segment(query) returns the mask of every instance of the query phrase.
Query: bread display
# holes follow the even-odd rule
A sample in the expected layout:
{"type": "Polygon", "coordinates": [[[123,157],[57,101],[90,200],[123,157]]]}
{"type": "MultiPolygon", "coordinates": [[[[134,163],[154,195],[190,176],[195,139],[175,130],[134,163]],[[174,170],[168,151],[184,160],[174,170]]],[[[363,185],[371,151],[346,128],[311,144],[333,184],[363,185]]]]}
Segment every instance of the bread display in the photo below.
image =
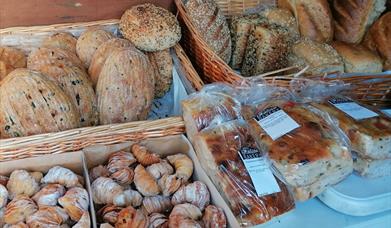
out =
{"type": "Polygon", "coordinates": [[[382,72],[382,61],[380,57],[375,53],[371,52],[370,50],[365,47],[361,45],[353,45],[341,42],[333,42],[332,46],[338,53],[341,57],[344,63],[344,71],[347,73],[355,73],[359,72],[364,73],[373,73],[382,72]]]}
{"type": "Polygon", "coordinates": [[[336,40],[342,41],[348,43],[352,43],[356,44],[360,43],[365,34],[367,30],[372,24],[381,14],[385,9],[385,4],[386,0],[366,0],[362,1],[354,0],[334,0],[333,5],[335,24],[335,36],[336,40]]]}
{"type": "Polygon", "coordinates": [[[100,74],[96,89],[97,98],[101,124],[121,123],[139,120],[145,120],[151,107],[154,96],[155,78],[153,69],[149,67],[150,64],[148,58],[141,52],[136,49],[120,49],[115,51],[107,58],[100,74]],[[122,61],[127,58],[130,61],[122,61]]]}
{"type": "Polygon", "coordinates": [[[333,47],[329,45],[324,43],[320,43],[307,39],[303,39],[296,43],[292,47],[292,52],[288,56],[288,61],[290,66],[296,66],[300,68],[304,68],[308,65],[309,67],[306,73],[316,75],[321,75],[326,73],[339,72],[344,72],[344,64],[341,58],[338,53],[333,47]]]}
{"type": "Polygon", "coordinates": [[[329,186],[333,185],[339,182],[349,175],[353,170],[353,162],[350,151],[346,143],[332,123],[322,116],[322,114],[308,106],[288,101],[271,101],[260,105],[253,110],[253,113],[245,113],[253,136],[261,148],[266,148],[275,168],[281,173],[287,183],[292,189],[296,200],[306,200],[319,194],[329,186]],[[261,126],[258,121],[260,115],[276,107],[282,110],[300,126],[276,139],[272,139],[269,135],[261,126]]]}
{"type": "Polygon", "coordinates": [[[170,54],[170,50],[169,49],[165,49],[165,50],[154,52],[145,52],[148,57],[151,64],[155,71],[155,97],[158,98],[162,97],[167,93],[171,86],[173,79],[172,72],[173,74],[173,63],[172,58],[170,54]]]}
{"type": "Polygon", "coordinates": [[[383,70],[391,70],[391,46],[390,42],[391,36],[391,12],[387,12],[376,21],[371,27],[366,34],[364,39],[363,44],[364,45],[373,51],[377,52],[381,56],[383,60],[383,70]]]}
{"type": "Polygon", "coordinates": [[[203,39],[213,51],[217,55],[224,61],[228,64],[231,58],[231,40],[229,27],[225,17],[214,0],[190,0],[186,2],[186,10],[194,26],[197,30],[203,39]]]}
{"type": "Polygon", "coordinates": [[[27,61],[25,55],[22,51],[15,48],[4,46],[0,46],[0,81],[6,77],[10,72],[17,68],[22,68],[26,67],[27,61]]]}
{"type": "Polygon", "coordinates": [[[299,27],[300,33],[302,37],[306,37],[312,40],[319,42],[329,42],[333,39],[334,31],[334,26],[332,14],[327,0],[278,0],[278,6],[289,10],[293,13],[297,21],[299,27]]]}
{"type": "MultiPolygon", "coordinates": [[[[135,174],[133,182],[124,184],[110,177],[98,177],[92,183],[92,193],[98,217],[97,220],[102,225],[106,223],[116,227],[163,227],[168,227],[169,223],[175,224],[179,223],[183,220],[187,220],[185,216],[186,211],[182,212],[178,208],[193,210],[197,211],[200,215],[193,218],[192,224],[201,224],[201,220],[203,213],[210,204],[211,198],[209,190],[205,183],[198,181],[191,182],[191,178],[193,174],[193,161],[186,155],[181,153],[173,154],[163,157],[151,151],[149,147],[135,143],[130,146],[116,152],[106,153],[107,162],[103,164],[95,163],[97,166],[90,168],[90,173],[98,167],[100,171],[104,167],[111,172],[117,172],[123,169],[134,169],[135,174]],[[155,159],[158,158],[157,162],[147,162],[155,159]],[[115,161],[119,162],[116,166],[112,166],[115,161]]],[[[208,220],[211,227],[219,227],[223,228],[227,226],[225,215],[221,209],[215,206],[215,213],[208,212],[208,220]]]]}
{"type": "Polygon", "coordinates": [[[101,44],[102,44],[108,40],[113,38],[113,34],[98,27],[93,27],[83,32],[78,39],[76,45],[76,51],[77,55],[83,63],[85,68],[89,69],[88,68],[95,52],[101,44]]]}
{"type": "Polygon", "coordinates": [[[6,188],[0,184],[0,223],[1,227],[66,227],[79,224],[75,227],[90,228],[90,224],[89,209],[89,193],[83,188],[78,179],[78,175],[69,169],[60,166],[56,166],[49,169],[44,176],[41,172],[31,172],[21,169],[17,169],[12,172],[6,188]],[[6,193],[9,192],[9,201],[7,198],[6,193]],[[3,214],[4,212],[4,221],[2,221],[3,214]]]}
{"type": "Polygon", "coordinates": [[[0,125],[2,126],[0,129],[1,137],[5,138],[30,135],[51,132],[55,132],[75,128],[79,126],[79,115],[69,97],[53,82],[39,72],[23,69],[16,69],[0,84],[0,125]]]}
{"type": "Polygon", "coordinates": [[[152,52],[155,51],[161,51],[169,48],[175,45],[181,39],[181,29],[177,20],[172,13],[165,9],[152,4],[146,3],[147,4],[136,5],[125,11],[120,20],[119,27],[124,37],[132,42],[139,50],[152,52]]]}
{"type": "Polygon", "coordinates": [[[42,47],[56,48],[60,48],[71,52],[76,54],[76,46],[77,40],[71,33],[65,32],[58,32],[60,33],[56,33],[46,38],[42,41],[42,47]]]}

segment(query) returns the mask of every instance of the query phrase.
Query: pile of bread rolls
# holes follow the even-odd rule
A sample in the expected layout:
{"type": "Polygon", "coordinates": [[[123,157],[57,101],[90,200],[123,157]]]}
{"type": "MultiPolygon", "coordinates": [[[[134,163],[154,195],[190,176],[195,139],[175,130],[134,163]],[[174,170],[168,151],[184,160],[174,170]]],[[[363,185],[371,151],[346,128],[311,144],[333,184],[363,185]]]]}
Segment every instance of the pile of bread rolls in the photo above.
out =
{"type": "Polygon", "coordinates": [[[227,227],[226,219],[223,210],[210,204],[210,194],[206,185],[200,181],[190,182],[193,171],[193,162],[186,154],[175,154],[162,158],[157,154],[151,152],[145,147],[138,144],[133,144],[130,149],[131,152],[121,151],[110,154],[107,164],[96,166],[90,170],[90,176],[92,183],[92,193],[94,202],[99,209],[97,215],[102,228],[115,226],[117,228],[138,227],[227,227]]]}
{"type": "Polygon", "coordinates": [[[386,0],[335,0],[331,1],[325,0],[275,0],[275,4],[261,5],[262,10],[255,14],[231,17],[227,20],[214,0],[187,0],[186,9],[190,19],[204,40],[215,53],[235,70],[240,70],[243,76],[253,76],[288,66],[309,67],[306,73],[311,74],[321,74],[335,72],[353,72],[372,73],[390,70],[391,52],[390,38],[391,12],[384,12],[386,0]]]}
{"type": "Polygon", "coordinates": [[[27,58],[22,51],[11,47],[0,47],[0,77],[1,81],[0,90],[0,138],[5,138],[60,131],[80,127],[92,126],[102,124],[121,123],[147,119],[154,98],[163,97],[171,87],[173,66],[170,50],[181,38],[181,29],[177,20],[174,15],[165,9],[151,4],[144,4],[132,7],[125,12],[120,21],[119,28],[124,38],[120,38],[100,27],[91,27],[85,31],[77,38],[66,32],[56,33],[43,40],[40,47],[30,53],[27,58]]]}
{"type": "Polygon", "coordinates": [[[89,201],[88,192],[83,187],[84,179],[68,169],[60,166],[54,166],[44,175],[40,172],[29,172],[25,170],[16,170],[11,173],[9,177],[0,176],[0,227],[18,227],[22,228],[35,227],[59,227],[90,228],[89,201]]]}

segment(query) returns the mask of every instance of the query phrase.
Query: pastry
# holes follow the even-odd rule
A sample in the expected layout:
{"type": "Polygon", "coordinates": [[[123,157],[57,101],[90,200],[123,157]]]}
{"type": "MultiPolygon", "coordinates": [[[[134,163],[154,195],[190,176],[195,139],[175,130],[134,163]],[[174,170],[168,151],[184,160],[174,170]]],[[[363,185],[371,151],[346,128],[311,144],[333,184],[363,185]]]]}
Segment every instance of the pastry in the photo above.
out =
{"type": "Polygon", "coordinates": [[[184,181],[188,181],[191,176],[192,176],[193,170],[193,163],[192,161],[187,155],[183,154],[177,154],[173,155],[167,156],[168,161],[175,167],[175,174],[176,176],[184,181]]]}
{"type": "Polygon", "coordinates": [[[213,205],[208,205],[205,209],[202,219],[203,223],[205,228],[211,228],[218,227],[223,228],[227,227],[227,221],[224,213],[222,209],[217,207],[213,205]]]}
{"type": "Polygon", "coordinates": [[[143,198],[140,193],[131,189],[127,189],[120,194],[115,196],[113,200],[113,204],[116,206],[123,207],[131,206],[133,207],[137,207],[141,205],[143,200],[143,198]]]}
{"type": "Polygon", "coordinates": [[[119,151],[119,152],[112,153],[109,157],[107,168],[110,173],[114,173],[119,170],[124,169],[122,168],[128,167],[137,162],[137,161],[131,153],[123,151],[119,151]]]}
{"type": "Polygon", "coordinates": [[[146,197],[145,197],[142,203],[142,208],[144,212],[149,215],[149,214],[156,213],[166,213],[170,211],[173,207],[171,203],[170,197],[160,196],[162,195],[156,195],[158,196],[146,197]]]}
{"type": "Polygon", "coordinates": [[[91,169],[90,168],[89,174],[91,181],[93,181],[99,177],[109,177],[110,175],[109,171],[105,166],[99,165],[95,167],[91,169]]]}
{"type": "Polygon", "coordinates": [[[160,162],[160,158],[158,154],[152,153],[145,147],[138,144],[133,144],[131,147],[131,151],[136,158],[139,163],[144,166],[147,166],[160,162]]]}
{"type": "Polygon", "coordinates": [[[171,175],[165,174],[165,175],[161,177],[158,181],[158,184],[162,191],[162,194],[165,196],[169,196],[176,192],[182,184],[182,179],[180,179],[174,174],[175,175],[171,175]]]}
{"type": "Polygon", "coordinates": [[[26,222],[29,227],[58,227],[63,223],[67,221],[69,217],[65,211],[65,210],[57,206],[44,206],[39,208],[39,210],[35,212],[35,213],[28,217],[26,222]]]}
{"type": "Polygon", "coordinates": [[[115,224],[117,221],[118,216],[119,212],[123,209],[122,207],[118,207],[110,204],[107,204],[107,205],[103,207],[98,211],[98,215],[102,217],[103,221],[111,224],[115,224]]]}
{"type": "Polygon", "coordinates": [[[132,183],[133,182],[134,174],[134,170],[128,167],[125,167],[111,174],[110,177],[111,178],[117,182],[122,185],[128,185],[132,183]]]}
{"type": "Polygon", "coordinates": [[[59,166],[55,166],[51,168],[50,168],[46,175],[45,175],[41,181],[41,182],[45,184],[54,183],[60,184],[68,188],[74,187],[80,185],[78,177],[73,171],[64,167],[59,166]]]}
{"type": "Polygon", "coordinates": [[[12,199],[16,196],[19,195],[25,195],[29,197],[35,194],[39,189],[39,185],[36,181],[30,174],[30,173],[25,170],[16,170],[11,173],[10,178],[7,184],[7,188],[9,193],[9,198],[12,199]]]}
{"type": "Polygon", "coordinates": [[[173,205],[175,205],[185,203],[190,203],[196,206],[202,211],[203,211],[205,207],[209,205],[210,201],[210,195],[209,191],[207,187],[203,182],[199,181],[195,181],[195,182],[189,184],[185,186],[183,186],[177,191],[175,193],[172,197],[171,201],[173,205]]]}
{"type": "Polygon", "coordinates": [[[168,228],[168,220],[166,216],[162,214],[158,213],[151,213],[153,214],[149,215],[149,219],[150,225],[149,223],[149,228],[168,228]]]}
{"type": "Polygon", "coordinates": [[[97,204],[112,204],[114,199],[117,195],[122,194],[124,190],[122,186],[118,184],[113,180],[109,178],[105,177],[100,177],[93,181],[93,182],[91,186],[93,201],[97,204]]]}
{"type": "Polygon", "coordinates": [[[72,228],[90,228],[91,226],[90,218],[89,213],[88,211],[85,211],[80,219],[72,228]]]}
{"type": "Polygon", "coordinates": [[[4,216],[4,219],[5,223],[10,224],[16,224],[20,222],[24,222],[29,216],[35,213],[38,209],[36,205],[33,200],[32,200],[28,197],[23,195],[19,195],[15,197],[14,197],[12,201],[7,204],[4,216]]]}
{"type": "Polygon", "coordinates": [[[149,222],[147,216],[143,214],[142,210],[137,210],[130,206],[129,207],[122,209],[119,214],[118,217],[117,223],[115,225],[116,228],[130,228],[128,227],[137,228],[143,228],[148,227],[149,222]]]}
{"type": "Polygon", "coordinates": [[[64,196],[58,199],[58,203],[63,207],[73,221],[79,221],[82,216],[84,212],[87,212],[89,205],[89,199],[87,191],[83,188],[77,187],[73,187],[66,192],[64,196]]]}
{"type": "Polygon", "coordinates": [[[153,164],[147,167],[146,169],[155,179],[159,179],[163,176],[167,174],[168,175],[170,175],[174,173],[174,169],[173,168],[167,161],[168,160],[163,159],[158,163],[153,164]]]}
{"type": "Polygon", "coordinates": [[[154,196],[159,194],[160,193],[160,189],[155,179],[147,172],[143,166],[139,164],[135,169],[134,183],[137,189],[142,195],[147,196],[154,196]]]}
{"type": "Polygon", "coordinates": [[[202,214],[199,208],[191,204],[185,203],[187,204],[179,204],[175,206],[170,214],[169,219],[169,227],[174,227],[183,228],[187,227],[196,228],[201,228],[202,226],[198,223],[195,221],[201,218],[202,214]]]}
{"type": "Polygon", "coordinates": [[[0,184],[0,208],[4,208],[2,207],[6,206],[8,199],[8,191],[5,186],[4,186],[0,184]]]}
{"type": "Polygon", "coordinates": [[[49,184],[40,189],[32,198],[37,204],[38,206],[45,205],[49,206],[53,206],[57,205],[58,199],[64,195],[66,191],[65,189],[62,185],[58,184],[49,184]]]}

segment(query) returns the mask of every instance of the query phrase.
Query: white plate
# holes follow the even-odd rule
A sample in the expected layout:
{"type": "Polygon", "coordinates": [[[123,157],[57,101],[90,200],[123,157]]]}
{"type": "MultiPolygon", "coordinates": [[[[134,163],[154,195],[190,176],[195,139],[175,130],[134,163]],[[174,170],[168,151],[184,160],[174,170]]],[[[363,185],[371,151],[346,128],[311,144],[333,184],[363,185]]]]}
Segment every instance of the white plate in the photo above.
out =
{"type": "Polygon", "coordinates": [[[355,216],[362,216],[371,215],[382,212],[391,210],[391,176],[373,179],[368,179],[360,177],[353,173],[347,178],[335,186],[330,187],[317,197],[321,200],[321,201],[331,208],[342,213],[355,216]]]}

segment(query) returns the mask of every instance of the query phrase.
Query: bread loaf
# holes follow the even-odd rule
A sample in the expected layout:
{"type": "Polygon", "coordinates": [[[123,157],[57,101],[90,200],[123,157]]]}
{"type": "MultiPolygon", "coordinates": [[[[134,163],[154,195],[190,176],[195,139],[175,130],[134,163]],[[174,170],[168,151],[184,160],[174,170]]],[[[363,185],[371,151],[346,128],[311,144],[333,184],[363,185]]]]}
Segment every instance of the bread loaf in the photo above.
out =
{"type": "Polygon", "coordinates": [[[76,46],[77,40],[71,33],[65,32],[58,32],[60,33],[56,33],[48,37],[42,41],[42,47],[47,47],[51,48],[51,47],[64,49],[73,53],[76,53],[76,46]]]}
{"type": "Polygon", "coordinates": [[[62,49],[53,47],[52,48],[42,47],[30,53],[27,60],[27,68],[39,71],[41,67],[47,65],[51,65],[59,67],[68,66],[75,66],[81,68],[79,69],[84,69],[83,63],[81,61],[75,54],[67,50],[62,49]]]}
{"type": "Polygon", "coordinates": [[[121,18],[119,26],[124,37],[128,39],[139,49],[145,51],[160,51],[174,46],[181,38],[181,29],[175,16],[167,10],[149,3],[137,5],[125,11],[121,18]]]}
{"type": "Polygon", "coordinates": [[[370,25],[378,18],[385,8],[385,4],[386,0],[333,0],[333,6],[335,22],[335,36],[336,40],[342,41],[348,43],[352,43],[356,44],[360,43],[370,25]]]}
{"type": "Polygon", "coordinates": [[[95,52],[101,44],[102,44],[108,40],[113,38],[113,35],[111,33],[99,28],[100,27],[93,27],[83,32],[78,39],[76,45],[76,52],[78,57],[80,58],[84,65],[84,67],[88,69],[89,66],[92,58],[95,52]]]}
{"type": "Polygon", "coordinates": [[[0,46],[0,81],[12,71],[17,68],[21,68],[26,67],[26,58],[23,52],[15,48],[13,48],[5,46],[0,46]]]}
{"type": "Polygon", "coordinates": [[[374,73],[382,71],[382,61],[377,54],[372,52],[368,49],[361,45],[357,45],[349,44],[341,42],[335,42],[331,44],[341,57],[344,63],[344,71],[347,73],[355,73],[359,72],[364,73],[374,73]]]}
{"type": "Polygon", "coordinates": [[[250,32],[247,44],[246,51],[241,72],[243,76],[247,77],[257,75],[265,72],[282,68],[286,66],[287,62],[286,57],[288,53],[289,49],[289,44],[285,38],[289,35],[286,29],[281,27],[271,25],[267,26],[258,25],[253,28],[250,32]]]}
{"type": "Polygon", "coordinates": [[[51,132],[63,131],[68,129],[77,128],[79,125],[79,115],[70,98],[56,84],[40,73],[22,68],[14,71],[0,84],[0,127],[1,136],[6,138],[11,137],[23,136],[51,132]]]}
{"type": "Polygon", "coordinates": [[[187,13],[193,24],[203,39],[208,45],[211,50],[218,55],[221,59],[227,63],[229,63],[231,58],[231,42],[230,31],[225,17],[222,12],[218,7],[214,0],[188,0],[186,4],[187,13]]]}
{"type": "Polygon", "coordinates": [[[296,66],[300,68],[304,68],[308,65],[309,67],[306,73],[311,74],[321,74],[333,72],[344,72],[344,66],[343,62],[341,58],[335,49],[331,45],[319,43],[308,39],[303,39],[293,45],[291,53],[288,56],[288,61],[290,66],[296,66]]]}
{"type": "Polygon", "coordinates": [[[391,12],[387,12],[376,21],[368,31],[363,42],[364,45],[370,49],[379,53],[383,60],[383,70],[391,70],[391,44],[390,39],[391,41],[391,12]]]}
{"type": "Polygon", "coordinates": [[[101,124],[121,123],[138,120],[143,120],[147,118],[152,102],[154,95],[154,73],[153,68],[149,67],[150,63],[147,57],[140,51],[133,49],[120,49],[113,52],[106,60],[99,77],[96,89],[100,119],[101,124]]]}
{"type": "Polygon", "coordinates": [[[69,97],[76,108],[79,114],[80,118],[80,126],[83,127],[89,126],[93,126],[98,124],[98,117],[96,99],[94,90],[91,82],[89,78],[87,73],[83,70],[77,67],[73,66],[69,66],[59,67],[51,65],[44,65],[39,68],[39,71],[48,77],[54,80],[57,84],[69,97]]]}
{"type": "Polygon", "coordinates": [[[327,0],[278,0],[278,7],[289,9],[295,15],[299,28],[301,35],[315,41],[322,42],[330,42],[333,38],[334,33],[333,22],[331,11],[327,0]]]}
{"type": "Polygon", "coordinates": [[[151,64],[155,71],[155,97],[158,98],[163,97],[169,90],[171,86],[173,79],[172,72],[173,74],[173,63],[169,48],[165,50],[154,52],[148,52],[146,53],[148,57],[151,64]]]}
{"type": "Polygon", "coordinates": [[[101,44],[95,52],[91,60],[90,67],[89,65],[88,72],[90,77],[92,81],[94,87],[96,86],[99,76],[105,62],[108,57],[115,49],[120,48],[135,48],[133,44],[129,41],[125,39],[118,38],[115,38],[108,40],[101,44]]]}

